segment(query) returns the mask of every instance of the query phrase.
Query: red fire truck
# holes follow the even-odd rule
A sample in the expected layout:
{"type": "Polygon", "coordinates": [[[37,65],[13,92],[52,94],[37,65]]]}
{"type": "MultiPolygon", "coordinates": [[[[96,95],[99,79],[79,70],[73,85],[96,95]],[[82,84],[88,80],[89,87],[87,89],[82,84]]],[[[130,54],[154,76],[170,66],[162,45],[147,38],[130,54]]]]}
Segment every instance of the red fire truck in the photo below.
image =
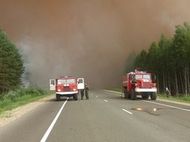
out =
{"type": "Polygon", "coordinates": [[[151,73],[148,73],[143,71],[139,71],[135,70],[135,72],[130,72],[123,76],[122,89],[123,87],[124,96],[125,98],[135,100],[137,97],[137,95],[141,95],[143,99],[148,99],[149,97],[150,96],[152,100],[156,100],[157,96],[156,94],[157,92],[156,84],[151,73]]]}
{"type": "Polygon", "coordinates": [[[71,98],[69,97],[73,97],[74,100],[78,100],[78,95],[77,82],[77,78],[73,77],[63,76],[65,77],[61,77],[58,79],[50,79],[50,90],[55,90],[56,92],[56,99],[59,101],[61,97],[62,96],[67,97],[71,98]]]}

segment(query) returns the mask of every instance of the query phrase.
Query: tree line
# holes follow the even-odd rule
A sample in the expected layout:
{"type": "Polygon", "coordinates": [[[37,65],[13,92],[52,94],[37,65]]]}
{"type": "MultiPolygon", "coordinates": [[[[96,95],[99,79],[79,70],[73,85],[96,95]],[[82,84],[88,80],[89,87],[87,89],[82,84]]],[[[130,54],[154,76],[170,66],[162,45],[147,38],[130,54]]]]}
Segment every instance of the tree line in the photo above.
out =
{"type": "Polygon", "coordinates": [[[24,70],[22,57],[19,53],[19,51],[16,47],[8,38],[5,32],[0,29],[0,93],[4,92],[8,92],[8,91],[16,88],[21,85],[21,78],[24,70]]]}
{"type": "Polygon", "coordinates": [[[190,25],[186,23],[182,25],[176,26],[175,32],[173,36],[169,38],[163,35],[161,35],[160,40],[157,42],[153,42],[148,50],[142,50],[136,57],[134,62],[133,67],[139,67],[149,72],[155,73],[157,78],[157,85],[159,92],[165,92],[166,86],[171,91],[172,95],[178,95],[183,94],[187,95],[190,94],[190,25]]]}

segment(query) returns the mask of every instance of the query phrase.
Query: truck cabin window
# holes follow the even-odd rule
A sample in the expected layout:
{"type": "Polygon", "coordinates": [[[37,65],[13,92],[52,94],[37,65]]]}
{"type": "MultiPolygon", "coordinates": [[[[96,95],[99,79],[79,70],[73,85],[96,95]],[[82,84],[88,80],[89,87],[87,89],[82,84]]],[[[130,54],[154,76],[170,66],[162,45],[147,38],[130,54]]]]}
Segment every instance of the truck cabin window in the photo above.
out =
{"type": "Polygon", "coordinates": [[[75,79],[68,79],[65,81],[69,84],[75,83],[75,79]]]}
{"type": "Polygon", "coordinates": [[[151,78],[152,77],[148,74],[143,74],[145,75],[135,75],[135,79],[137,80],[141,79],[145,79],[150,80],[151,78]]]}
{"type": "Polygon", "coordinates": [[[147,79],[150,80],[151,78],[152,77],[148,74],[144,75],[143,74],[143,79],[147,79]]]}
{"type": "Polygon", "coordinates": [[[142,79],[142,75],[135,75],[135,79],[138,80],[138,79],[142,79]]]}
{"type": "Polygon", "coordinates": [[[70,84],[75,83],[75,79],[61,79],[63,80],[58,80],[57,84],[59,85],[64,84],[70,84]]]}
{"type": "Polygon", "coordinates": [[[80,79],[78,80],[78,84],[83,83],[83,81],[84,80],[80,79]]]}

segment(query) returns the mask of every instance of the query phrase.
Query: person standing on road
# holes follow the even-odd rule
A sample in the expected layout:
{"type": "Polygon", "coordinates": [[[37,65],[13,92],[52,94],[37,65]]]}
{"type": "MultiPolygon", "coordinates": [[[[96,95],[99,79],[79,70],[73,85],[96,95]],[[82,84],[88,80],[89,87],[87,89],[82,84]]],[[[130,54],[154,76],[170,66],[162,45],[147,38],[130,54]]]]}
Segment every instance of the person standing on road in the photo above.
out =
{"type": "Polygon", "coordinates": [[[169,89],[168,88],[167,86],[166,88],[166,95],[167,97],[171,96],[171,93],[169,89]]]}
{"type": "Polygon", "coordinates": [[[85,95],[86,99],[89,99],[89,93],[88,95],[89,89],[89,88],[87,84],[85,84],[85,95]]]}
{"type": "Polygon", "coordinates": [[[83,100],[84,94],[84,89],[81,89],[80,92],[81,96],[81,100],[83,100]]]}

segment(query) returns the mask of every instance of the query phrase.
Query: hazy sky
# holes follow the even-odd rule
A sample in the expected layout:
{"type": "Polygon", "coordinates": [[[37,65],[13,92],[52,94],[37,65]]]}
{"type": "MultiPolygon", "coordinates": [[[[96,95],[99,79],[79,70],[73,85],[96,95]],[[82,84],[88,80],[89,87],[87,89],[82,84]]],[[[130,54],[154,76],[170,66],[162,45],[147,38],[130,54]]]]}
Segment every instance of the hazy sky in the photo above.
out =
{"type": "Polygon", "coordinates": [[[84,76],[88,81],[92,87],[118,86],[121,81],[121,76],[126,65],[126,62],[130,61],[129,55],[133,54],[144,48],[148,48],[152,41],[158,40],[161,34],[171,35],[175,29],[175,25],[182,24],[185,22],[190,22],[190,14],[189,10],[190,0],[159,0],[155,1],[151,0],[0,0],[0,27],[7,32],[8,36],[15,42],[18,48],[22,49],[26,64],[26,70],[34,84],[42,86],[48,86],[48,79],[58,77],[61,75],[65,75],[84,76]]]}

